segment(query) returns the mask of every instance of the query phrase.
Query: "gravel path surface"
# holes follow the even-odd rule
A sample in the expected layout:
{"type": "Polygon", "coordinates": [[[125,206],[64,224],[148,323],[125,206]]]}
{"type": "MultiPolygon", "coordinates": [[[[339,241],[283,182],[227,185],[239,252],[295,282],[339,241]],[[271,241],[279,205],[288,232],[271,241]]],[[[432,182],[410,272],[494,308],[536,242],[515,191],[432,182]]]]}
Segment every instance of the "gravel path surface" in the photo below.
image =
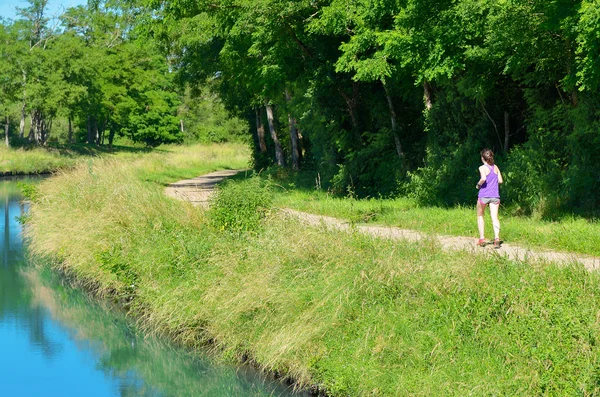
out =
{"type": "Polygon", "coordinates": [[[207,206],[209,199],[217,184],[227,178],[235,175],[246,170],[223,170],[203,175],[195,178],[179,181],[169,185],[166,188],[166,194],[171,197],[185,201],[191,202],[193,205],[202,206],[207,206]]]}
{"type": "MultiPolygon", "coordinates": [[[[444,249],[453,250],[464,250],[474,253],[488,255],[502,255],[512,259],[524,261],[540,261],[564,263],[580,262],[589,270],[594,270],[600,268],[600,257],[585,256],[573,253],[536,249],[529,249],[518,245],[503,243],[499,249],[494,249],[491,244],[486,247],[479,247],[475,245],[476,239],[472,237],[461,237],[438,235],[432,235],[412,230],[383,226],[353,225],[349,222],[331,217],[311,214],[289,209],[282,209],[281,213],[285,216],[297,218],[304,224],[319,227],[325,227],[333,230],[356,231],[377,237],[393,239],[402,239],[411,241],[430,240],[437,241],[444,249]]],[[[194,205],[207,206],[209,198],[215,187],[219,182],[244,170],[226,170],[211,173],[191,179],[180,181],[169,185],[166,189],[166,194],[171,197],[190,202],[194,205]]]]}
{"type": "Polygon", "coordinates": [[[600,268],[600,257],[585,256],[573,253],[537,249],[533,250],[518,245],[503,243],[499,249],[494,249],[491,243],[485,247],[476,246],[477,239],[472,237],[462,237],[438,235],[432,235],[412,230],[386,226],[353,225],[346,221],[330,217],[310,214],[289,209],[282,209],[283,214],[297,218],[307,225],[327,227],[331,229],[352,231],[353,230],[381,238],[398,239],[403,239],[411,241],[430,240],[436,240],[444,249],[453,250],[463,250],[480,254],[506,256],[511,259],[525,261],[540,261],[564,263],[580,262],[589,270],[594,270],[600,268]]]}

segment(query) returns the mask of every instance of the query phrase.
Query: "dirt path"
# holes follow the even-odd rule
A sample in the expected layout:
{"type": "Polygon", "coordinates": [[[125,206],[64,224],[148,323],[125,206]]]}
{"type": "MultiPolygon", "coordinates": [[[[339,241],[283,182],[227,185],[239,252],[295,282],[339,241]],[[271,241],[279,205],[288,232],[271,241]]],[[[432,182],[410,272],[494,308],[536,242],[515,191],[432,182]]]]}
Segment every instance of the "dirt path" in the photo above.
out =
{"type": "Polygon", "coordinates": [[[203,206],[207,206],[211,194],[214,190],[216,185],[225,179],[225,178],[233,176],[246,170],[223,170],[203,175],[195,178],[179,181],[169,185],[166,188],[166,194],[171,197],[181,200],[190,202],[194,205],[203,206]]]}
{"type": "Polygon", "coordinates": [[[335,218],[311,214],[284,208],[282,212],[289,216],[297,218],[307,225],[328,227],[337,230],[356,231],[382,238],[397,239],[403,239],[411,241],[434,239],[445,249],[452,250],[464,250],[476,253],[492,255],[502,255],[514,260],[529,261],[545,261],[563,263],[580,262],[589,270],[594,270],[600,268],[600,257],[585,256],[573,253],[544,250],[533,250],[518,245],[503,243],[500,249],[494,249],[491,244],[484,248],[476,246],[476,237],[462,237],[438,235],[432,235],[412,230],[384,226],[352,225],[348,222],[335,218]]]}
{"type": "MultiPolygon", "coordinates": [[[[571,253],[546,250],[534,250],[512,244],[503,243],[500,249],[495,249],[490,245],[484,248],[475,246],[475,237],[461,237],[438,235],[432,235],[412,230],[383,226],[353,225],[346,221],[331,217],[311,214],[290,209],[282,209],[281,211],[285,216],[297,218],[303,223],[307,225],[345,231],[356,231],[377,237],[393,239],[402,239],[412,241],[428,240],[435,239],[444,249],[453,250],[464,250],[476,253],[490,255],[502,255],[514,260],[529,261],[545,261],[563,263],[580,262],[589,270],[594,270],[600,268],[600,257],[587,256],[571,253]]],[[[215,172],[187,180],[180,181],[170,185],[166,189],[166,194],[177,199],[188,201],[195,205],[208,205],[208,200],[216,185],[223,180],[242,171],[238,170],[227,170],[215,172]]]]}

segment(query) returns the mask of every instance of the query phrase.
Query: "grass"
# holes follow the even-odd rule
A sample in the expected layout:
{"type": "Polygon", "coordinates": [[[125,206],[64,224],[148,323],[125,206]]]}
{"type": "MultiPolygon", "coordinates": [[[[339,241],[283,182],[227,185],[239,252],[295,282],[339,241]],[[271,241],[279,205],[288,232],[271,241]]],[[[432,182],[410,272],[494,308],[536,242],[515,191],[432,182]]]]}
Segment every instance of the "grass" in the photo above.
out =
{"type": "Polygon", "coordinates": [[[161,151],[142,156],[136,168],[140,179],[146,181],[164,185],[182,179],[190,178],[217,170],[228,169],[244,169],[248,168],[250,152],[247,145],[230,143],[224,144],[177,146],[171,146],[161,147],[161,151]]]}
{"type": "MultiPolygon", "coordinates": [[[[275,204],[280,207],[286,207],[315,214],[331,216],[357,223],[378,224],[422,231],[435,234],[478,237],[475,206],[447,208],[420,206],[415,200],[408,198],[384,199],[359,199],[333,196],[323,191],[291,188],[282,182],[282,188],[276,191],[275,204]]],[[[548,249],[600,256],[600,222],[575,216],[564,217],[557,221],[547,221],[534,217],[512,216],[500,207],[501,237],[505,242],[522,245],[532,248],[548,249]]],[[[486,236],[490,239],[494,236],[489,212],[486,211],[486,236]]]]}
{"type": "Polygon", "coordinates": [[[0,175],[12,175],[35,174],[49,173],[58,169],[66,169],[74,166],[76,162],[75,156],[71,155],[64,155],[57,151],[51,151],[44,148],[21,149],[8,149],[3,146],[0,149],[0,175]]]}
{"type": "Polygon", "coordinates": [[[74,167],[77,163],[98,157],[110,157],[133,158],[139,157],[142,154],[153,151],[144,147],[134,146],[115,146],[111,149],[106,146],[102,146],[83,144],[60,144],[52,143],[45,146],[39,146],[33,145],[27,146],[6,148],[5,146],[0,146],[0,175],[6,176],[15,175],[23,175],[46,174],[62,170],[66,170],[74,167]]]}
{"type": "Polygon", "coordinates": [[[234,367],[221,365],[218,361],[204,354],[199,356],[183,349],[178,349],[166,344],[163,340],[138,333],[128,320],[122,315],[118,307],[106,302],[94,300],[78,290],[66,287],[63,279],[57,274],[48,270],[46,266],[29,266],[20,272],[26,282],[31,295],[30,305],[49,312],[53,319],[58,320],[76,337],[77,341],[85,340],[92,343],[85,344],[87,349],[92,349],[97,357],[97,369],[110,373],[113,378],[131,379],[132,373],[144,380],[145,393],[138,390],[138,394],[156,394],[158,390],[160,395],[229,397],[236,395],[259,397],[273,396],[278,385],[263,385],[257,388],[250,388],[234,367]],[[197,387],[200,382],[203,388],[197,387]]]}
{"type": "Polygon", "coordinates": [[[247,168],[249,154],[244,144],[211,145],[191,145],[187,146],[165,145],[154,149],[132,146],[115,146],[111,149],[105,146],[101,146],[81,144],[71,145],[51,145],[44,147],[10,148],[0,147],[0,176],[39,174],[44,174],[72,169],[79,163],[91,163],[100,158],[113,158],[129,161],[135,161],[143,159],[144,165],[139,172],[146,173],[144,177],[148,180],[160,183],[167,183],[182,178],[192,177],[204,173],[220,169],[226,169],[230,167],[241,168],[247,168]]]}
{"type": "MultiPolygon", "coordinates": [[[[447,396],[484,395],[555,396],[600,394],[600,353],[598,317],[600,302],[600,276],[577,265],[528,264],[495,257],[474,256],[464,252],[445,252],[433,242],[394,242],[362,235],[309,228],[266,212],[260,226],[241,233],[212,226],[211,213],[165,197],[160,181],[167,177],[152,161],[99,160],[41,183],[26,231],[34,254],[52,259],[58,267],[84,281],[99,294],[123,301],[143,329],[164,334],[191,347],[211,343],[225,356],[237,361],[250,356],[259,366],[296,380],[302,385],[317,385],[331,396],[447,396]]],[[[167,152],[161,163],[174,164],[177,156],[167,152]]],[[[265,189],[258,184],[251,189],[265,189]]]]}

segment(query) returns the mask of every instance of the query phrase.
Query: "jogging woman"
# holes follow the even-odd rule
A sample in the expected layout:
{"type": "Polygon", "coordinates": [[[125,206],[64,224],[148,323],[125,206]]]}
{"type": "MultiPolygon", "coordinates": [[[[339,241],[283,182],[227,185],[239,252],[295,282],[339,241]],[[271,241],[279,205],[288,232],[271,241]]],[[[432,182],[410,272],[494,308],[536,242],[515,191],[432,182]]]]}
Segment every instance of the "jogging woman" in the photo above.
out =
{"type": "Polygon", "coordinates": [[[500,228],[500,224],[498,216],[498,212],[500,203],[499,184],[503,183],[501,172],[494,162],[494,155],[492,151],[487,148],[481,151],[481,158],[483,165],[479,167],[480,179],[475,187],[479,190],[477,205],[477,221],[479,233],[479,239],[477,243],[480,246],[486,246],[484,235],[484,216],[486,206],[489,204],[494,233],[494,248],[500,248],[500,240],[499,236],[500,228]]]}

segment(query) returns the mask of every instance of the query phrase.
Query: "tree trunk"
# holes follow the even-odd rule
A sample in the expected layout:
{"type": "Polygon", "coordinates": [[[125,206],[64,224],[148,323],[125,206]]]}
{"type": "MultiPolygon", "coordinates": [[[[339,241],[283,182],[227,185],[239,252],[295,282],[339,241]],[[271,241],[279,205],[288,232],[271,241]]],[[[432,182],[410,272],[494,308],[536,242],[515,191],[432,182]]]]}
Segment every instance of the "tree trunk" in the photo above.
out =
{"type": "Polygon", "coordinates": [[[10,147],[10,140],[9,136],[10,124],[10,119],[9,115],[6,115],[5,122],[5,141],[6,147],[10,147]]]}
{"type": "Polygon", "coordinates": [[[98,145],[100,144],[99,137],[99,132],[97,120],[94,117],[92,120],[93,132],[93,136],[94,142],[98,145]]]}
{"type": "Polygon", "coordinates": [[[284,158],[282,146],[278,138],[277,133],[275,129],[274,122],[273,109],[271,105],[267,103],[266,108],[267,116],[270,132],[275,145],[275,152],[277,165],[281,166],[285,166],[285,158],[284,158]]]}
{"type": "Polygon", "coordinates": [[[72,121],[71,117],[70,116],[68,119],[68,142],[70,145],[73,141],[72,121]]]}
{"type": "Polygon", "coordinates": [[[510,123],[509,114],[506,110],[504,113],[504,142],[504,153],[507,153],[509,148],[510,138],[510,123]]]}
{"type": "Polygon", "coordinates": [[[381,80],[386,96],[391,118],[392,133],[393,135],[397,153],[400,159],[404,159],[404,154],[399,136],[397,130],[397,116],[394,107],[392,99],[386,84],[383,80],[381,80]]]}
{"type": "Polygon", "coordinates": [[[29,133],[27,138],[29,142],[33,142],[34,138],[34,131],[35,125],[34,127],[34,122],[33,113],[30,117],[30,126],[29,133]]]}
{"type": "Polygon", "coordinates": [[[358,130],[358,123],[357,118],[355,114],[354,107],[355,109],[355,103],[352,98],[349,97],[343,90],[343,89],[338,87],[338,91],[346,103],[347,107],[348,114],[350,115],[351,121],[352,126],[353,130],[358,130]]]}
{"type": "MultiPolygon", "coordinates": [[[[25,87],[23,91],[23,99],[21,111],[20,129],[19,132],[20,139],[24,138],[25,123],[26,117],[26,89],[25,87]]],[[[26,79],[27,75],[25,71],[23,71],[23,83],[24,87],[26,86],[26,79]]]]}
{"type": "Polygon", "coordinates": [[[102,123],[101,127],[98,129],[97,136],[97,144],[100,145],[104,145],[105,139],[106,121],[105,119],[102,123]]]}
{"type": "Polygon", "coordinates": [[[40,143],[41,129],[41,122],[39,112],[36,111],[35,114],[35,122],[34,137],[34,141],[38,144],[40,143]]]}
{"type": "MultiPolygon", "coordinates": [[[[300,168],[299,138],[297,129],[296,124],[296,119],[292,117],[291,113],[288,110],[288,121],[289,125],[291,146],[292,156],[292,166],[294,170],[299,170],[300,168]]],[[[286,100],[289,104],[291,101],[291,96],[288,90],[286,88],[285,92],[286,100]]]]}
{"type": "Polygon", "coordinates": [[[110,128],[109,133],[109,148],[112,152],[114,138],[115,134],[115,133],[113,128],[110,128]]]}
{"type": "Polygon", "coordinates": [[[25,99],[22,105],[21,114],[20,124],[19,135],[20,139],[22,139],[24,138],[24,134],[26,118],[26,114],[25,109],[26,108],[25,99]]]}
{"type": "Polygon", "coordinates": [[[46,145],[50,135],[52,127],[52,123],[53,123],[52,119],[47,119],[43,116],[40,117],[41,121],[41,128],[40,143],[44,145],[46,145]]]}
{"type": "Polygon", "coordinates": [[[46,122],[41,116],[40,118],[40,138],[39,140],[40,144],[45,145],[47,138],[47,129],[48,127],[46,122]]]}
{"type": "Polygon", "coordinates": [[[304,157],[303,154],[303,153],[305,149],[304,141],[302,133],[302,131],[298,129],[297,132],[298,136],[299,148],[299,159],[300,163],[302,162],[304,157]]]}
{"type": "Polygon", "coordinates": [[[92,126],[92,120],[90,115],[88,115],[87,118],[86,126],[87,128],[87,142],[88,144],[92,144],[93,143],[92,126]]]}
{"type": "Polygon", "coordinates": [[[37,143],[39,144],[43,144],[45,139],[45,129],[46,127],[45,122],[43,116],[41,112],[38,112],[38,126],[36,138],[37,138],[37,143]]]}
{"type": "Polygon", "coordinates": [[[290,132],[292,156],[292,166],[294,170],[300,170],[300,160],[299,143],[298,134],[296,126],[296,120],[288,113],[288,119],[290,132]]]}
{"type": "Polygon", "coordinates": [[[184,120],[182,119],[180,119],[180,132],[183,133],[184,133],[184,120]]]}
{"type": "Polygon", "coordinates": [[[30,117],[31,122],[29,134],[28,139],[31,142],[39,143],[39,139],[40,119],[39,112],[37,109],[32,111],[32,113],[30,117]]]}
{"type": "Polygon", "coordinates": [[[267,148],[265,138],[265,132],[264,125],[262,122],[262,108],[257,106],[256,111],[256,117],[257,135],[260,151],[261,153],[265,153],[267,152],[267,148]]]}
{"type": "Polygon", "coordinates": [[[424,100],[427,113],[431,110],[432,106],[432,91],[430,83],[428,81],[424,81],[423,83],[424,95],[424,100]]]}

